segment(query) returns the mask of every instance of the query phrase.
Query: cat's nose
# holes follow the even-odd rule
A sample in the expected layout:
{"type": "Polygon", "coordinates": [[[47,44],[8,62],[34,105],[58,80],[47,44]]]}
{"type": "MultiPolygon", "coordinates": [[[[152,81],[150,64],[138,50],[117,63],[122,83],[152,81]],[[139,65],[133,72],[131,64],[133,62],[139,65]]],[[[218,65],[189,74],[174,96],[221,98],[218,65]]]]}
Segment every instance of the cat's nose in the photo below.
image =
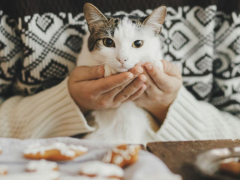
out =
{"type": "Polygon", "coordinates": [[[123,64],[128,60],[125,58],[120,58],[116,57],[117,60],[122,64],[123,64]]]}

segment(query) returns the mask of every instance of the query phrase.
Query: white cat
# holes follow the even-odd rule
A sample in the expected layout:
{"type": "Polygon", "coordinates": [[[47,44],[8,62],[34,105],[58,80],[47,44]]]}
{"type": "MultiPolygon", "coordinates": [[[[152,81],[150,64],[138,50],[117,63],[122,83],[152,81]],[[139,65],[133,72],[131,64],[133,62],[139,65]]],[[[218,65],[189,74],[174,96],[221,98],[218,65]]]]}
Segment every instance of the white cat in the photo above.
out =
{"type": "MultiPolygon", "coordinates": [[[[104,65],[105,69],[105,76],[127,71],[139,62],[152,62],[162,69],[162,64],[160,60],[162,59],[161,45],[159,36],[166,14],[166,7],[162,6],[153,11],[152,14],[145,18],[129,16],[115,16],[108,18],[103,15],[96,7],[88,3],[84,7],[84,15],[87,21],[89,31],[83,39],[83,47],[78,59],[77,66],[93,66],[104,65]]],[[[93,111],[93,115],[95,119],[96,130],[88,135],[84,138],[108,142],[121,143],[144,143],[157,140],[155,132],[159,127],[153,118],[144,110],[138,107],[132,102],[125,102],[119,107],[114,109],[100,110],[93,111]]]]}

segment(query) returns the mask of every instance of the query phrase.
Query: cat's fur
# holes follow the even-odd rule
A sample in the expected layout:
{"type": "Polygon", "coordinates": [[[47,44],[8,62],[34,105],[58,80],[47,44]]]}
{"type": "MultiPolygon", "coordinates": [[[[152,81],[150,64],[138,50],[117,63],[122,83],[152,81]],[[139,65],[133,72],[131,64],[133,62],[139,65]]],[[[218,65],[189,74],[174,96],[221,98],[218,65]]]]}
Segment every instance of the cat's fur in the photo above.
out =
{"type": "MultiPolygon", "coordinates": [[[[152,14],[145,18],[130,16],[115,16],[108,18],[101,13],[96,7],[88,3],[84,5],[84,15],[87,21],[89,32],[84,38],[82,51],[79,56],[77,65],[82,66],[93,66],[104,65],[105,69],[105,76],[109,76],[117,73],[127,71],[140,61],[145,62],[152,62],[162,69],[162,65],[161,61],[162,57],[161,46],[159,36],[166,14],[166,7],[158,7],[152,14]],[[107,47],[103,45],[102,38],[111,38],[115,43],[115,47],[107,47]],[[143,40],[143,45],[139,48],[132,47],[132,43],[137,40],[143,40]],[[125,60],[123,65],[116,59],[125,60]]],[[[154,131],[155,131],[159,128],[153,118],[144,110],[138,107],[132,102],[126,102],[119,107],[114,109],[100,110],[95,110],[93,114],[95,118],[96,126],[96,131],[89,134],[84,138],[110,142],[121,143],[145,143],[148,141],[156,140],[154,131]]]]}

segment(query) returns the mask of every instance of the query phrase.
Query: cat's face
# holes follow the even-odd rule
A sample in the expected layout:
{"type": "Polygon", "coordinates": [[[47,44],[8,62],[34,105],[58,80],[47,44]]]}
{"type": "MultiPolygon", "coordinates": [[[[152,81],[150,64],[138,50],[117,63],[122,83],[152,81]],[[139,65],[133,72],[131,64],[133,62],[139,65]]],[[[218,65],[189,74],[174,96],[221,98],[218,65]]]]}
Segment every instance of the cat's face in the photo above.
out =
{"type": "Polygon", "coordinates": [[[131,16],[115,16],[107,18],[94,6],[88,3],[84,7],[84,14],[88,24],[90,35],[88,42],[88,47],[90,52],[94,55],[94,59],[100,64],[106,64],[113,68],[117,71],[122,72],[126,71],[130,69],[136,64],[141,61],[147,61],[149,57],[158,50],[160,51],[159,36],[160,31],[166,15],[166,7],[161,7],[155,10],[151,15],[146,18],[135,17],[131,16]]]}

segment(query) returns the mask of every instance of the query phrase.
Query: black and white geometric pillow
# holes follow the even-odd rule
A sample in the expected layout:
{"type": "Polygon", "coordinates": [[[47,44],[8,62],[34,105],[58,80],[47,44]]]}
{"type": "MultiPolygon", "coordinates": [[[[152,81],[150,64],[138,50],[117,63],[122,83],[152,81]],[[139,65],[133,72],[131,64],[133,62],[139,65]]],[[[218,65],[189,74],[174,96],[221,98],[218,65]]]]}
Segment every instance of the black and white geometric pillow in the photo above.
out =
{"type": "MultiPolygon", "coordinates": [[[[240,20],[240,16],[235,13],[228,15],[217,11],[216,6],[208,6],[207,8],[186,6],[175,9],[168,6],[168,13],[161,36],[163,44],[164,59],[171,61],[179,66],[182,72],[184,85],[197,99],[208,101],[223,110],[236,114],[240,114],[240,20]]],[[[20,94],[28,95],[36,93],[59,83],[75,68],[77,56],[81,50],[82,42],[82,37],[85,33],[83,26],[85,23],[83,13],[74,16],[70,13],[58,13],[60,14],[46,13],[41,15],[36,14],[19,18],[19,22],[15,22],[2,12],[0,12],[0,56],[1,60],[0,69],[0,93],[9,92],[13,84],[20,94]]],[[[140,16],[145,16],[150,14],[152,10],[141,11],[135,10],[130,14],[136,14],[140,16]]],[[[124,12],[118,12],[115,14],[127,14],[124,12]]]]}

